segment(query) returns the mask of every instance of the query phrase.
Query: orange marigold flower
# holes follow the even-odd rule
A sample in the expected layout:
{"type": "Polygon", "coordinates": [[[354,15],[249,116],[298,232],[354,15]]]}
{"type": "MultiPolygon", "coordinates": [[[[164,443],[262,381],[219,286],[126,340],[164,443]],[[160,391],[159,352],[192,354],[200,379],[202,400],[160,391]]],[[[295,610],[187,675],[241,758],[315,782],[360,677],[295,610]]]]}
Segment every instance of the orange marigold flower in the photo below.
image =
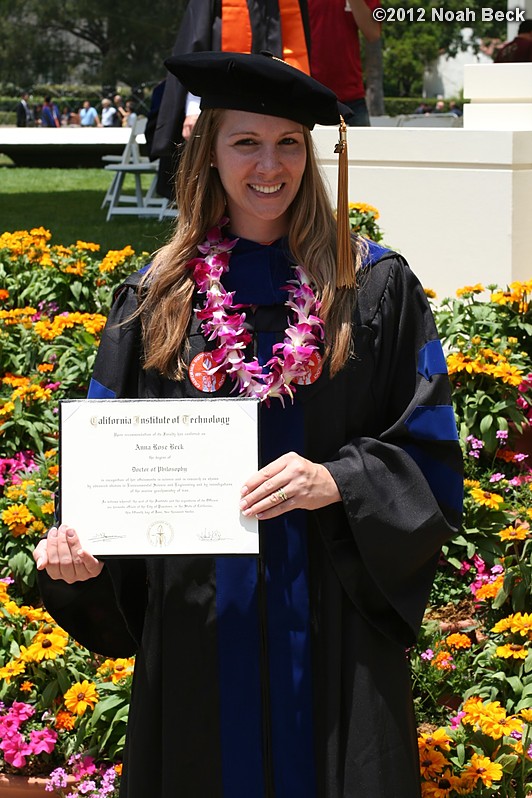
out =
{"type": "Polygon", "coordinates": [[[20,691],[25,692],[31,692],[35,685],[30,681],[23,681],[19,687],[20,691]]]}
{"type": "Polygon", "coordinates": [[[65,706],[74,714],[83,715],[88,707],[92,710],[99,699],[95,684],[86,680],[73,685],[64,695],[65,706]]]}
{"type": "Polygon", "coordinates": [[[450,670],[454,669],[453,657],[452,657],[451,653],[444,650],[437,653],[431,661],[431,666],[441,670],[450,670]]]}
{"type": "Polygon", "coordinates": [[[53,371],[55,367],[53,364],[49,363],[42,363],[37,365],[37,370],[42,373],[49,372],[53,371]]]}
{"type": "Polygon", "coordinates": [[[70,731],[74,728],[76,721],[76,716],[66,711],[62,710],[57,713],[55,720],[55,725],[57,729],[63,730],[70,731]]]}
{"type": "Polygon", "coordinates": [[[455,633],[450,635],[446,639],[446,644],[451,647],[457,649],[466,649],[470,648],[472,644],[470,639],[468,635],[461,633],[455,633]]]}
{"type": "Polygon", "coordinates": [[[0,301],[2,301],[8,298],[9,296],[9,291],[5,289],[0,289],[0,301]]]}
{"type": "Polygon", "coordinates": [[[477,504],[487,507],[490,509],[498,509],[500,505],[504,503],[504,498],[498,494],[493,493],[476,488],[473,488],[469,490],[471,496],[477,504]]]}
{"type": "Polygon", "coordinates": [[[59,466],[57,465],[53,465],[49,467],[48,471],[49,475],[54,477],[58,475],[59,471],[59,466]]]}
{"type": "Polygon", "coordinates": [[[476,600],[484,600],[496,597],[503,585],[504,581],[504,575],[500,574],[493,582],[486,583],[476,590],[475,597],[476,600]]]}
{"type": "Polygon", "coordinates": [[[122,775],[122,771],[123,767],[122,763],[118,763],[114,765],[115,772],[120,776],[122,775]]]}

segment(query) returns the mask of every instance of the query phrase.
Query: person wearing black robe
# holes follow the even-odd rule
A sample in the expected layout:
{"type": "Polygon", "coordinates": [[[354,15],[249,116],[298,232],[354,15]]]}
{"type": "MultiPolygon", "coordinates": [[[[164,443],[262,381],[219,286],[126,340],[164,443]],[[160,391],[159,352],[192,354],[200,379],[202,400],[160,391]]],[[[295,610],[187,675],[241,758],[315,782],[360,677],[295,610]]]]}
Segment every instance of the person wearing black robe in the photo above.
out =
{"type": "MultiPolygon", "coordinates": [[[[43,600],[54,618],[85,646],[108,657],[136,656],[121,793],[124,798],[412,798],[420,795],[416,734],[406,649],[415,642],[429,595],[441,545],[459,528],[462,496],[461,461],[443,353],[423,289],[401,256],[370,243],[361,256],[351,328],[353,354],[332,377],[329,360],[311,384],[297,385],[294,401],[262,403],[260,417],[261,460],[266,468],[289,452],[325,467],[342,499],[308,511],[288,499],[285,511],[260,522],[260,557],[161,557],[108,560],[92,579],[66,581],[46,560],[46,541],[36,551],[43,600]]],[[[188,377],[177,381],[143,365],[145,351],[138,309],[146,284],[143,275],[132,275],[117,292],[98,353],[89,395],[93,397],[204,397],[188,377]]],[[[222,282],[235,304],[245,306],[251,348],[261,365],[268,361],[287,324],[286,287],[295,267],[286,234],[267,244],[239,236],[222,282]]],[[[193,315],[187,333],[187,362],[215,346],[203,333],[201,318],[193,315]]],[[[288,106],[265,105],[270,115],[302,118],[292,95],[288,106]]],[[[242,56],[233,60],[244,72],[263,56],[242,56]]],[[[228,396],[235,384],[227,378],[214,395],[228,396]]],[[[258,91],[258,101],[246,101],[253,114],[265,95],[258,91]]],[[[236,452],[213,452],[213,457],[238,457],[236,452]]],[[[234,238],[230,220],[224,237],[234,238]]],[[[275,61],[273,83],[281,66],[275,61]]],[[[192,305],[202,305],[196,291],[192,305]]]]}
{"type": "MultiPolygon", "coordinates": [[[[308,59],[310,32],[306,0],[293,0],[288,4],[273,0],[265,2],[248,1],[235,4],[230,0],[189,0],[171,53],[176,56],[197,52],[231,50],[241,50],[235,46],[226,47],[222,33],[222,22],[225,28],[236,28],[235,34],[239,38],[239,32],[248,24],[251,35],[250,41],[241,47],[248,47],[247,52],[258,53],[265,50],[280,58],[286,58],[293,50],[294,41],[283,41],[283,13],[293,18],[299,14],[303,40],[296,43],[304,46],[304,58],[308,59]],[[224,6],[236,6],[242,6],[241,13],[234,13],[227,18],[224,6]],[[242,14],[247,15],[248,19],[244,19],[242,14]]],[[[173,200],[175,176],[182,147],[185,141],[182,132],[186,114],[188,92],[183,84],[172,72],[168,72],[165,80],[164,91],[160,99],[149,139],[149,152],[152,160],[159,160],[157,187],[158,194],[173,200]]],[[[234,39],[229,31],[229,38],[234,39]]]]}

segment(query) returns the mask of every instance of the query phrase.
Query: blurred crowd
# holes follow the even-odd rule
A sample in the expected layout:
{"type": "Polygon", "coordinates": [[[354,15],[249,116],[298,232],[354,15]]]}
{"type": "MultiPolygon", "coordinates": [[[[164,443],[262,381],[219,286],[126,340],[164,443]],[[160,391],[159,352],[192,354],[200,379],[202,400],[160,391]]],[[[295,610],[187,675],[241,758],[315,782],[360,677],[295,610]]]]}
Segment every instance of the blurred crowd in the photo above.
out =
{"type": "Polygon", "coordinates": [[[94,107],[89,100],[85,100],[80,107],[74,110],[66,106],[60,109],[55,101],[49,96],[44,97],[43,101],[38,103],[32,103],[28,92],[23,92],[16,108],[16,127],[63,127],[67,126],[84,127],[132,127],[136,121],[137,115],[134,100],[123,101],[121,94],[117,94],[111,99],[106,97],[102,100],[99,108],[94,107]]]}

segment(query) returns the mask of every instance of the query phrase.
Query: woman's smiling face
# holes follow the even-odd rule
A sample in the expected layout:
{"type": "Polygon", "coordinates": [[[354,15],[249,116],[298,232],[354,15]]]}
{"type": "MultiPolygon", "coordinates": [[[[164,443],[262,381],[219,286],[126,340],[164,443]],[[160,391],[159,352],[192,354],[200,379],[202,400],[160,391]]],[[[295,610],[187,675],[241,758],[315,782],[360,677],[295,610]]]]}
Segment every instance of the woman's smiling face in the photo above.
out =
{"type": "Polygon", "coordinates": [[[299,189],[306,164],[306,146],[302,124],[285,119],[236,110],[226,110],[223,115],[211,161],[217,169],[226,194],[231,231],[239,236],[258,241],[274,240],[289,233],[289,208],[299,189]]]}

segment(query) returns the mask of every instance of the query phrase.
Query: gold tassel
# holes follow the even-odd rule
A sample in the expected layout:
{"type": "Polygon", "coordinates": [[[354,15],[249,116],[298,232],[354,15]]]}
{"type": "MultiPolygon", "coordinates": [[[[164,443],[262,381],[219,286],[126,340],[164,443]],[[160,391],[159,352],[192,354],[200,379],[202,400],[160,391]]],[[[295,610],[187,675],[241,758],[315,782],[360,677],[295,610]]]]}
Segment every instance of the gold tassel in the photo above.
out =
{"type": "Polygon", "coordinates": [[[351,240],[351,229],[349,221],[348,194],[348,162],[346,126],[344,119],[340,116],[339,140],[334,151],[339,154],[338,167],[337,228],[337,259],[336,284],[338,288],[351,288],[355,286],[355,273],[351,240]]]}

